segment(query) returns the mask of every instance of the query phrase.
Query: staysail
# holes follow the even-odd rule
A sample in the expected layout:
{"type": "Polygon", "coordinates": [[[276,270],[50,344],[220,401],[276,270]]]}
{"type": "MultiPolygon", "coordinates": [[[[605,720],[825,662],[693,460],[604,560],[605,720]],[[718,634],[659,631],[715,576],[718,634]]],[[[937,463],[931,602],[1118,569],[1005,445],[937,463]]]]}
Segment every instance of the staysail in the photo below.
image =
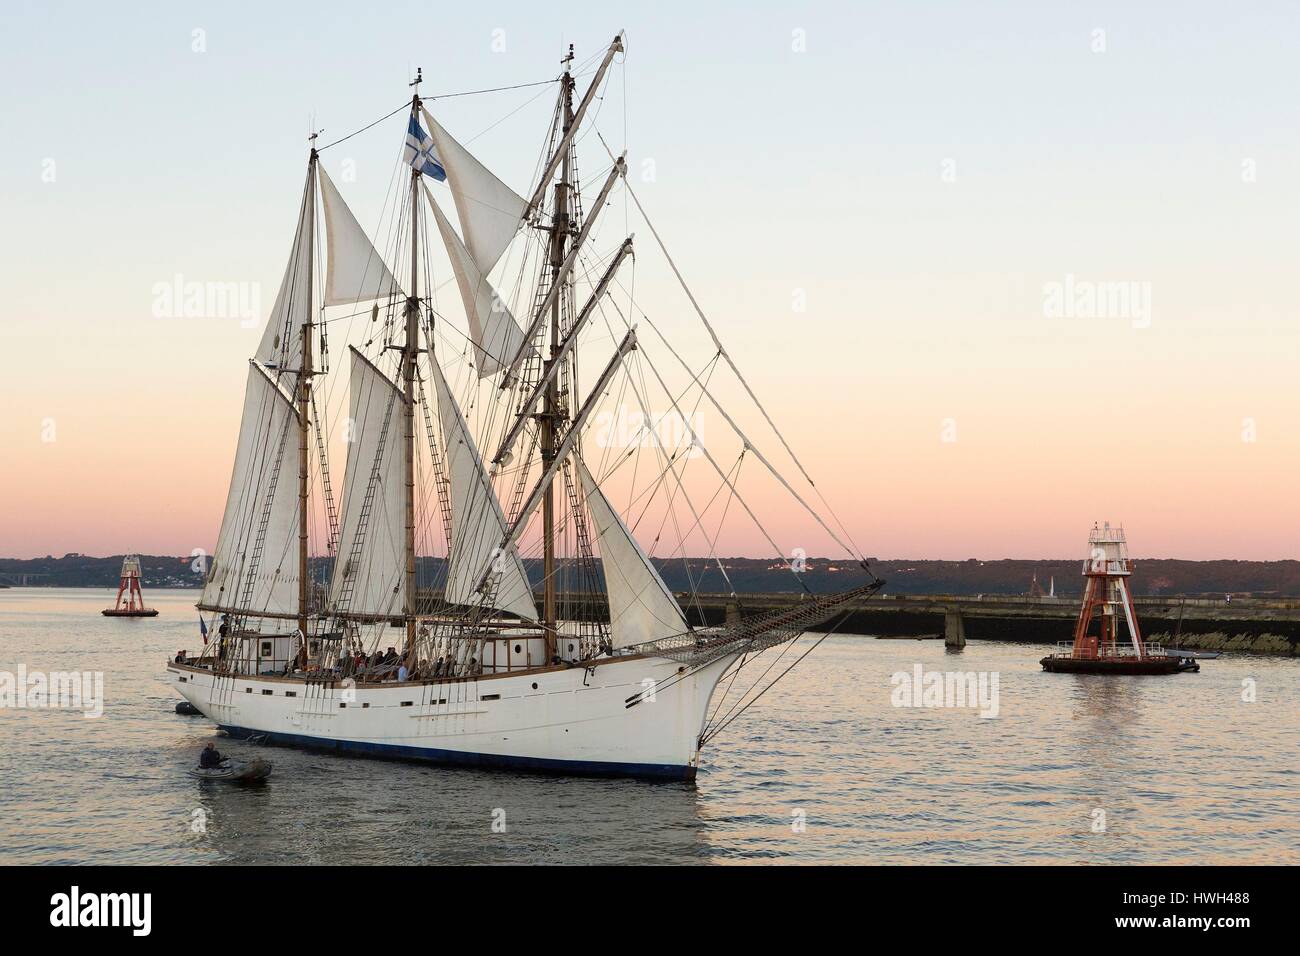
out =
{"type": "Polygon", "coordinates": [[[264,365],[272,369],[298,370],[301,366],[302,350],[302,328],[310,318],[309,281],[313,252],[311,238],[314,229],[315,203],[310,178],[301,205],[290,258],[261,341],[254,357],[264,365]]]}
{"type": "Polygon", "coordinates": [[[511,547],[506,555],[496,548],[505,532],[505,517],[482,463],[479,452],[436,360],[431,360],[451,490],[452,541],[450,547],[446,591],[447,600],[456,604],[477,605],[484,601],[477,588],[485,573],[491,568],[492,597],[490,605],[528,620],[537,620],[536,604],[517,549],[511,547]]]}
{"type": "Polygon", "coordinates": [[[609,601],[611,642],[617,648],[646,642],[684,633],[688,628],[680,606],[647,556],[602,492],[581,459],[575,456],[587,506],[596,534],[609,601]]]}
{"type": "Polygon", "coordinates": [[[495,374],[517,353],[524,337],[523,333],[513,315],[482,272],[442,211],[426,184],[425,193],[449,256],[462,298],[476,355],[475,365],[480,379],[495,374]]]}
{"type": "Polygon", "coordinates": [[[323,168],[318,165],[323,208],[328,232],[326,275],[323,301],[326,306],[379,299],[400,291],[397,282],[323,168]]]}
{"type": "Polygon", "coordinates": [[[402,436],[403,396],[395,384],[356,349],[351,347],[350,408],[346,436],[348,442],[338,548],[330,590],[330,607],[334,613],[378,616],[397,615],[405,613],[405,489],[402,436]]]}
{"type": "Polygon", "coordinates": [[[513,238],[528,208],[528,203],[498,178],[444,130],[425,109],[420,108],[447,176],[447,183],[451,190],[464,235],[465,245],[482,275],[490,273],[513,238]]]}
{"type": "Polygon", "coordinates": [[[256,363],[250,362],[242,420],[229,492],[216,547],[199,605],[204,610],[227,611],[256,618],[259,614],[293,616],[297,611],[299,571],[297,457],[298,413],[284,393],[256,363]]]}

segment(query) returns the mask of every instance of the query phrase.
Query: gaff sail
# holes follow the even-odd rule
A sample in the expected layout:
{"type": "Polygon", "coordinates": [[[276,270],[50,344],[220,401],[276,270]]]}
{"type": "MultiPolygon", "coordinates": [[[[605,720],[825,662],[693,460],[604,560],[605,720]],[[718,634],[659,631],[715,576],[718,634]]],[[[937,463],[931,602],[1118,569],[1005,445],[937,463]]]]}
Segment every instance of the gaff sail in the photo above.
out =
{"type": "Polygon", "coordinates": [[[298,413],[284,393],[255,362],[250,362],[241,426],[227,501],[214,555],[200,601],[200,608],[254,616],[261,614],[288,616],[296,613],[299,581],[297,451],[298,413]]]}
{"type": "Polygon", "coordinates": [[[330,607],[336,613],[383,617],[405,613],[406,587],[405,564],[405,487],[402,435],[403,395],[396,385],[356,349],[351,347],[350,407],[346,427],[347,451],[338,549],[329,593],[330,607]]]}

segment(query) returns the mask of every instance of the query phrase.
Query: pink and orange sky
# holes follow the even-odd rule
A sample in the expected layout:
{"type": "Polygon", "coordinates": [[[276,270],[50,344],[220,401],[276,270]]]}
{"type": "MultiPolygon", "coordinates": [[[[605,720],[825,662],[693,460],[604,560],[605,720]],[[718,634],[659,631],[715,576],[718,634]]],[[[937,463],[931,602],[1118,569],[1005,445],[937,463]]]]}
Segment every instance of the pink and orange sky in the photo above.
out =
{"type": "MultiPolygon", "coordinates": [[[[1171,15],[1103,2],[1083,13],[1026,3],[991,9],[887,3],[748,6],[744,17],[690,5],[691,30],[643,5],[574,4],[567,33],[533,7],[496,17],[413,5],[359,25],[352,5],[312,5],[313,15],[237,3],[198,12],[159,4],[145,29],[120,33],[110,12],[93,7],[57,21],[34,6],[12,13],[0,44],[0,75],[14,95],[0,104],[5,309],[0,367],[0,556],[211,550],[224,502],[248,359],[279,281],[297,206],[310,121],[341,135],[399,106],[415,64],[423,65],[429,93],[524,83],[553,75],[563,43],[575,42],[582,60],[626,27],[628,59],[615,69],[595,123],[610,142],[628,146],[631,181],[731,352],[862,549],[878,557],[1063,557],[1080,555],[1093,520],[1123,521],[1135,556],[1265,559],[1297,557],[1300,333],[1295,224],[1300,218],[1300,107],[1296,107],[1295,10],[1262,3],[1228,24],[1197,3],[1171,15]],[[257,287],[262,314],[245,329],[237,317],[155,318],[155,287],[176,277],[257,287]]],[[[356,173],[345,189],[363,225],[378,222],[402,131],[401,117],[322,156],[339,185],[344,162],[356,173]]],[[[476,143],[486,161],[523,192],[541,127],[536,104],[476,143]]],[[[638,237],[637,299],[667,325],[694,319],[634,213],[625,223],[638,237]]],[[[836,553],[787,499],[768,489],[754,503],[785,550],[836,553]]],[[[495,101],[448,100],[443,115],[451,131],[481,131],[532,96],[528,89],[495,101]]],[[[757,533],[738,522],[717,544],[721,554],[770,554],[757,533]]],[[[585,143],[584,181],[608,166],[594,140],[585,143]]],[[[705,417],[705,437],[725,429],[705,417]]]]}

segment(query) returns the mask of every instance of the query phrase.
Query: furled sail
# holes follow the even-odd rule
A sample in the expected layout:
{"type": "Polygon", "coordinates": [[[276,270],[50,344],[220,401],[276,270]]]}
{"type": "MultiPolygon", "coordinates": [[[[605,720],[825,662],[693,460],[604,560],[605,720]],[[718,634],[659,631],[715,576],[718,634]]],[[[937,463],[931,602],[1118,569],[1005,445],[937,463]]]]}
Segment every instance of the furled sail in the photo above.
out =
{"type": "Polygon", "coordinates": [[[290,258],[261,341],[255,354],[256,360],[273,369],[297,370],[301,367],[302,349],[302,328],[310,318],[309,280],[313,254],[311,238],[313,234],[315,209],[314,192],[309,181],[301,205],[290,258]]]}
{"type": "Polygon", "coordinates": [[[500,180],[442,128],[427,110],[421,110],[447,177],[464,235],[465,244],[481,274],[486,275],[491,272],[517,231],[528,208],[528,203],[500,180]]]}
{"type": "Polygon", "coordinates": [[[357,350],[351,347],[350,409],[345,437],[348,441],[338,548],[330,590],[330,607],[333,612],[381,616],[405,613],[405,486],[403,444],[403,396],[395,384],[357,350]]]}
{"type": "Polygon", "coordinates": [[[609,602],[611,643],[616,647],[623,647],[684,633],[688,628],[680,606],[647,556],[599,488],[581,459],[575,455],[589,513],[596,533],[609,602]]]}
{"type": "Polygon", "coordinates": [[[475,363],[480,379],[489,376],[501,370],[518,350],[525,337],[515,318],[479,269],[470,253],[445,216],[426,185],[425,193],[448,253],[462,298],[476,355],[475,363]]]}
{"type": "Polygon", "coordinates": [[[505,517],[459,407],[451,394],[437,361],[431,360],[451,491],[451,517],[453,540],[450,544],[446,591],[447,601],[476,606],[484,601],[477,588],[485,572],[491,568],[491,606],[529,620],[537,620],[537,612],[530,585],[517,550],[512,547],[506,555],[496,549],[505,532],[505,517]]]}
{"type": "Polygon", "coordinates": [[[229,611],[252,617],[262,614],[287,616],[296,614],[299,578],[297,453],[298,437],[298,413],[286,395],[256,363],[250,362],[242,419],[228,497],[214,554],[199,606],[203,609],[229,611]]]}
{"type": "Polygon", "coordinates": [[[383,298],[399,291],[399,285],[348,207],[323,168],[318,166],[323,208],[328,231],[327,264],[323,302],[328,306],[383,298]]]}

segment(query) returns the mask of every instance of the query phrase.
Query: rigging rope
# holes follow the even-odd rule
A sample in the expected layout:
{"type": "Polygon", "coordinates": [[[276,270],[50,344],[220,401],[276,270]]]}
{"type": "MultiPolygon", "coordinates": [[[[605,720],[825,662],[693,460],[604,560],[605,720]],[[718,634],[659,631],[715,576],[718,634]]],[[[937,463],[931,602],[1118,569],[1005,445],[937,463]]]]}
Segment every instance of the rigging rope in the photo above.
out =
{"type": "MultiPolygon", "coordinates": [[[[558,77],[551,79],[502,87],[421,96],[421,102],[431,102],[436,100],[491,93],[508,91],[552,84],[558,81],[558,77]]],[[[317,154],[372,128],[382,122],[403,111],[410,109],[412,101],[408,99],[399,107],[391,112],[367,125],[322,147],[317,148],[317,154]]]]}
{"type": "MultiPolygon", "coordinates": [[[[623,183],[682,288],[710,336],[720,355],[724,358],[759,411],[811,487],[816,491],[824,506],[851,543],[852,537],[813,481],[801,462],[722,344],[717,334],[668,251],[665,244],[625,176],[623,183]]],[[[860,560],[866,559],[856,544],[848,545],[813,512],[813,515],[834,540],[852,556],[860,560]]],[[[597,130],[598,139],[613,160],[614,154],[597,130]]],[[[769,465],[769,467],[803,505],[802,500],[769,465]]]]}
{"type": "Polygon", "coordinates": [[[828,637],[832,635],[849,617],[845,613],[837,623],[825,632],[797,659],[793,662],[759,693],[723,723],[711,729],[707,729],[701,736],[700,743],[701,748],[724,730],[747,710],[813,651],[828,637]]]}

